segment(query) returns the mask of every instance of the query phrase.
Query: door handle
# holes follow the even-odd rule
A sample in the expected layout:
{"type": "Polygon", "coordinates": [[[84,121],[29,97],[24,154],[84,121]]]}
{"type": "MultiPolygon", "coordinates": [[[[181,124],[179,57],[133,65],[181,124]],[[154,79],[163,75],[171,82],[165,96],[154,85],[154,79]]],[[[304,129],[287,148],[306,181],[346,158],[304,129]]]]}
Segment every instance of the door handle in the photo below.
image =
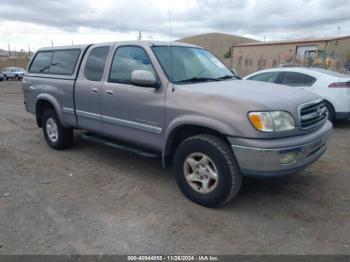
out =
{"type": "Polygon", "coordinates": [[[92,93],[96,93],[97,95],[98,91],[98,88],[91,88],[90,91],[92,93]]]}
{"type": "Polygon", "coordinates": [[[108,95],[113,95],[114,91],[112,90],[105,90],[105,94],[108,95]]]}

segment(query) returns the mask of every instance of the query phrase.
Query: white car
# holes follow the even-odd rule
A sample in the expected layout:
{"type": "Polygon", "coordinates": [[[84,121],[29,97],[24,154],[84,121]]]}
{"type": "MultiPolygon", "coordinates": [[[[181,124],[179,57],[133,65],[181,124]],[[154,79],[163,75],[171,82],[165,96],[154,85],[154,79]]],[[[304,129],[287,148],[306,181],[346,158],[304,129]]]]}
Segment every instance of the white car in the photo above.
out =
{"type": "Polygon", "coordinates": [[[350,76],[348,75],[338,73],[333,71],[317,68],[292,67],[290,68],[277,68],[262,70],[249,75],[242,79],[251,80],[274,83],[284,85],[291,86],[311,91],[319,95],[325,100],[327,108],[329,112],[329,120],[331,121],[350,118],[350,76]]]}
{"type": "Polygon", "coordinates": [[[5,80],[12,79],[18,80],[22,80],[24,76],[25,72],[26,73],[25,69],[18,67],[7,67],[3,69],[2,73],[4,76],[5,80]]]}

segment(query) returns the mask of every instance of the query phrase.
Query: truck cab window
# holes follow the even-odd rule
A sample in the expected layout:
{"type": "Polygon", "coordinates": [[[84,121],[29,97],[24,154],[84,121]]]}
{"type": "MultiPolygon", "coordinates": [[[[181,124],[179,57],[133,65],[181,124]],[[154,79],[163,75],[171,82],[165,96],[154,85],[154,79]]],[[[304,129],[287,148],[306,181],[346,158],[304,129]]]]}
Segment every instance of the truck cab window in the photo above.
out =
{"type": "Polygon", "coordinates": [[[109,79],[110,82],[123,83],[127,84],[131,84],[131,75],[133,71],[138,70],[146,70],[151,72],[155,75],[155,72],[150,60],[145,52],[141,47],[129,46],[119,47],[115,53],[112,63],[109,79]]]}
{"type": "Polygon", "coordinates": [[[93,81],[101,81],[103,74],[106,62],[107,57],[110,49],[111,48],[107,46],[103,46],[101,47],[97,47],[92,50],[91,51],[88,57],[85,67],[84,71],[84,75],[88,80],[93,81]]]}

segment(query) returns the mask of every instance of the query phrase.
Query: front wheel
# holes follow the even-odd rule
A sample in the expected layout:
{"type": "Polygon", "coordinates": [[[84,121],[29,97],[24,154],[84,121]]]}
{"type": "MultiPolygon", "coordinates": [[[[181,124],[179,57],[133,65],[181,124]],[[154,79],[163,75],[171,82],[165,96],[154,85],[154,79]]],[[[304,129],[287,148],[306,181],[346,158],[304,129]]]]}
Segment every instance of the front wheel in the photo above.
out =
{"type": "Polygon", "coordinates": [[[73,143],[73,136],[74,138],[73,129],[71,128],[67,128],[62,125],[59,120],[56,113],[53,109],[49,109],[44,112],[43,117],[43,130],[44,136],[49,146],[55,149],[64,149],[70,147],[73,143]]]}
{"type": "Polygon", "coordinates": [[[204,134],[191,137],[182,142],[176,150],[174,157],[174,170],[178,186],[187,198],[201,205],[211,207],[220,206],[226,204],[236,196],[240,189],[242,181],[241,175],[232,150],[228,144],[222,139],[216,136],[204,134]]]}

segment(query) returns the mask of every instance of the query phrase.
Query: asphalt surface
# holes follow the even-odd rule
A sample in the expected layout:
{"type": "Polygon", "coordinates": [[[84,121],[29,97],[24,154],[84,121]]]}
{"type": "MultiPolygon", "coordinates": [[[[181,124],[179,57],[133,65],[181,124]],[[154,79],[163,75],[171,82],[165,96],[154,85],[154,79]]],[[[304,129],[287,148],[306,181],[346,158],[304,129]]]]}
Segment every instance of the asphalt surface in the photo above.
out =
{"type": "Polygon", "coordinates": [[[89,143],[76,137],[75,146],[67,151],[54,151],[47,146],[40,129],[36,126],[34,116],[25,112],[19,83],[14,81],[0,82],[0,254],[214,254],[350,254],[350,122],[338,123],[326,154],[308,169],[294,176],[267,180],[245,179],[242,190],[234,201],[225,207],[217,209],[204,208],[187,200],[178,189],[171,171],[162,169],[160,160],[147,158],[89,143]]]}

